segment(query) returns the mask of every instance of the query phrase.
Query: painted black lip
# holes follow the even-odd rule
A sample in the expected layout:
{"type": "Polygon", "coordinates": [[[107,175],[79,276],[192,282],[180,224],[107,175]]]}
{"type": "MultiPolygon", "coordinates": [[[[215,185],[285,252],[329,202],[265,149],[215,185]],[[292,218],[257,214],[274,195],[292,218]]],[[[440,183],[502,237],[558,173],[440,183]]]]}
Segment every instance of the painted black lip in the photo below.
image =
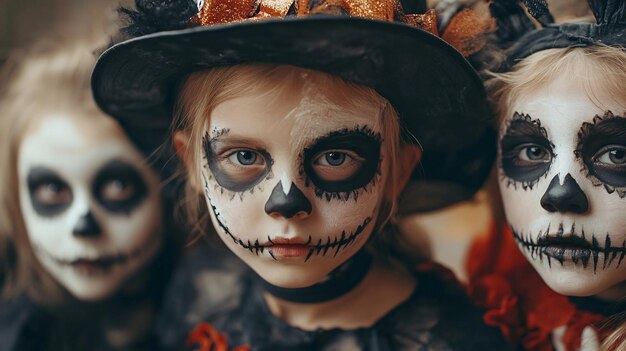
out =
{"type": "Polygon", "coordinates": [[[581,237],[573,235],[563,236],[543,236],[537,239],[536,246],[550,247],[554,246],[561,247],[587,249],[594,250],[594,246],[581,237]]]}
{"type": "MultiPolygon", "coordinates": [[[[619,267],[626,256],[626,240],[624,240],[621,246],[613,246],[609,234],[605,235],[604,246],[600,246],[599,242],[595,235],[591,235],[591,243],[586,239],[584,231],[578,234],[573,225],[569,235],[563,233],[563,225],[561,224],[556,235],[541,234],[535,243],[532,236],[527,237],[514,230],[512,232],[517,243],[522,247],[524,251],[528,252],[533,260],[539,259],[541,261],[546,257],[549,266],[552,267],[552,259],[556,259],[563,267],[565,261],[572,261],[575,265],[580,263],[585,269],[592,260],[595,274],[601,255],[602,257],[602,269],[606,269],[617,259],[617,268],[619,267]]],[[[549,233],[548,229],[545,233],[549,233]]]]}
{"type": "Polygon", "coordinates": [[[583,266],[587,266],[589,259],[592,255],[592,251],[599,251],[598,249],[594,249],[593,245],[589,243],[581,237],[571,235],[569,236],[545,236],[538,238],[536,246],[537,245],[546,256],[556,259],[561,263],[567,258],[571,259],[574,262],[582,261],[583,266]]]}

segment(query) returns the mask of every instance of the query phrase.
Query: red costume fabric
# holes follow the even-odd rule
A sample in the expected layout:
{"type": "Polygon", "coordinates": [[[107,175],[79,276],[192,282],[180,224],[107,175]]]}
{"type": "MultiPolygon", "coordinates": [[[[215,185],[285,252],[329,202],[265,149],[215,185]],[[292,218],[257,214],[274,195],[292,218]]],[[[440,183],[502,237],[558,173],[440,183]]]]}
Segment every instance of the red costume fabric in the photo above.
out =
{"type": "Polygon", "coordinates": [[[578,309],[566,296],[558,294],[549,288],[527,260],[519,251],[509,227],[499,228],[494,222],[486,236],[478,238],[473,244],[469,253],[467,267],[469,279],[468,294],[477,305],[485,310],[484,317],[485,323],[499,328],[510,341],[526,350],[537,351],[553,351],[551,332],[562,325],[567,327],[562,341],[568,351],[579,350],[583,328],[590,325],[594,326],[602,339],[611,333],[603,327],[604,316],[578,309]]]}
{"type": "Polygon", "coordinates": [[[219,332],[208,322],[198,324],[189,335],[185,343],[185,348],[190,349],[194,348],[194,351],[249,351],[251,346],[244,345],[229,349],[227,339],[225,335],[219,332]]]}

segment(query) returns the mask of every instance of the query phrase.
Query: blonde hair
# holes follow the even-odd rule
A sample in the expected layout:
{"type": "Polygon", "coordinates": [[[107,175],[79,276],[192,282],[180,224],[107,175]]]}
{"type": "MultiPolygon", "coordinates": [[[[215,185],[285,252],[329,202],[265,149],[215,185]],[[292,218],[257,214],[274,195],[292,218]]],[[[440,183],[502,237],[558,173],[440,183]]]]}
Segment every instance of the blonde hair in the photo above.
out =
{"type": "MultiPolygon", "coordinates": [[[[583,86],[591,101],[602,108],[599,93],[608,95],[612,99],[626,103],[626,49],[619,47],[614,47],[603,45],[594,45],[590,46],[542,50],[524,59],[515,65],[512,71],[504,73],[487,73],[490,77],[485,84],[489,93],[490,99],[500,121],[511,114],[510,107],[521,97],[559,77],[566,75],[575,75],[583,78],[583,86]]],[[[626,332],[626,322],[622,322],[602,343],[602,350],[616,350],[626,347],[624,336],[626,332]]],[[[612,111],[620,114],[625,111],[612,111]]]]}
{"type": "MultiPolygon", "coordinates": [[[[583,85],[590,99],[600,106],[598,92],[603,93],[616,100],[624,100],[626,88],[626,52],[623,48],[600,45],[592,46],[542,50],[517,63],[512,71],[504,73],[487,73],[490,77],[485,83],[493,106],[500,120],[511,113],[510,108],[517,99],[561,76],[572,74],[583,77],[583,85]]],[[[625,111],[612,111],[620,114],[625,111]]]]}
{"type": "Polygon", "coordinates": [[[626,346],[626,312],[624,312],[619,316],[614,317],[619,320],[621,316],[622,323],[608,336],[603,340],[600,349],[603,351],[616,351],[623,350],[626,346]]]}
{"type": "Polygon", "coordinates": [[[263,91],[270,98],[280,96],[280,92],[285,91],[299,83],[304,73],[308,82],[314,81],[326,92],[325,96],[331,104],[349,108],[373,107],[379,110],[378,122],[382,127],[383,146],[386,150],[389,169],[384,172],[387,176],[384,186],[386,190],[376,228],[382,228],[395,214],[397,198],[401,190],[394,180],[397,176],[400,168],[399,154],[404,142],[401,138],[400,126],[397,113],[388,101],[371,88],[348,82],[340,78],[321,72],[283,65],[255,64],[247,64],[213,69],[191,74],[183,85],[175,111],[175,117],[173,127],[175,131],[184,131],[188,137],[187,153],[184,158],[191,173],[186,174],[187,179],[183,206],[186,211],[188,223],[196,223],[195,230],[203,235],[203,229],[208,227],[208,214],[197,189],[193,187],[201,178],[201,168],[197,167],[202,157],[201,142],[209,116],[214,108],[222,102],[253,92],[263,91]]]}
{"type": "Polygon", "coordinates": [[[0,248],[0,258],[9,255],[3,286],[3,294],[9,298],[25,292],[40,303],[55,303],[68,296],[58,283],[43,269],[34,256],[20,210],[18,191],[17,157],[22,137],[31,123],[42,116],[43,112],[64,111],[68,109],[84,111],[85,116],[100,113],[91,95],[90,76],[95,60],[93,53],[94,44],[90,42],[79,42],[70,44],[55,42],[41,42],[28,51],[15,53],[4,67],[3,76],[4,80],[9,82],[2,91],[0,106],[0,248]]]}

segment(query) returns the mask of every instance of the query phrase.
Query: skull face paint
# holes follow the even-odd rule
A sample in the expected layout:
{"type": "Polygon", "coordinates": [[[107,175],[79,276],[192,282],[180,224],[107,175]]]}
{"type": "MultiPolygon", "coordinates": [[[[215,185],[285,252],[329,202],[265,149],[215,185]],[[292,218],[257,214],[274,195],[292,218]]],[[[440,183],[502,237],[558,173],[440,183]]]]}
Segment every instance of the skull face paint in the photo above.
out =
{"type": "Polygon", "coordinates": [[[520,249],[550,287],[561,294],[575,296],[584,296],[600,294],[618,287],[626,281],[626,218],[623,214],[626,209],[624,194],[626,182],[626,118],[616,116],[626,110],[626,105],[608,98],[591,99],[582,83],[570,76],[556,80],[520,98],[510,107],[510,117],[501,123],[499,148],[500,186],[506,215],[520,249]]]}
{"type": "Polygon", "coordinates": [[[287,288],[307,287],[322,281],[328,274],[356,253],[371,234],[383,199],[381,169],[385,169],[385,155],[382,149],[381,106],[364,106],[355,110],[335,105],[328,101],[321,88],[314,83],[306,83],[303,78],[299,89],[282,89],[273,99],[263,92],[250,93],[224,101],[216,106],[210,116],[202,146],[205,158],[201,160],[204,192],[214,225],[227,246],[270,284],[287,288]]]}
{"type": "Polygon", "coordinates": [[[30,243],[36,258],[49,273],[74,296],[82,300],[100,300],[111,295],[131,276],[145,266],[159,250],[162,242],[161,223],[161,205],[158,177],[149,167],[118,126],[106,117],[96,115],[81,119],[70,114],[51,114],[33,122],[22,140],[18,157],[18,167],[20,204],[30,243]]]}

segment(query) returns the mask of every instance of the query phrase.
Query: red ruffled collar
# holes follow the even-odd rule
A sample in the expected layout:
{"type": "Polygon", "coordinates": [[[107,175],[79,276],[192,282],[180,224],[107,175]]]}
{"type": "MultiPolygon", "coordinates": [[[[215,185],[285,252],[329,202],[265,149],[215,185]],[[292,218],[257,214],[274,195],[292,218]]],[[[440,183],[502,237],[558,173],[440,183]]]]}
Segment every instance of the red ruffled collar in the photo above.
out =
{"type": "Polygon", "coordinates": [[[612,332],[603,325],[604,316],[578,309],[567,297],[556,293],[547,286],[539,275],[518,250],[509,227],[499,230],[496,224],[492,224],[488,235],[480,238],[474,242],[470,251],[467,267],[469,276],[468,294],[477,305],[486,311],[484,315],[485,323],[499,328],[507,338],[516,345],[521,345],[525,350],[540,351],[553,351],[551,332],[562,326],[567,326],[562,341],[568,351],[574,351],[580,347],[582,331],[587,326],[594,326],[602,339],[612,332]]]}

